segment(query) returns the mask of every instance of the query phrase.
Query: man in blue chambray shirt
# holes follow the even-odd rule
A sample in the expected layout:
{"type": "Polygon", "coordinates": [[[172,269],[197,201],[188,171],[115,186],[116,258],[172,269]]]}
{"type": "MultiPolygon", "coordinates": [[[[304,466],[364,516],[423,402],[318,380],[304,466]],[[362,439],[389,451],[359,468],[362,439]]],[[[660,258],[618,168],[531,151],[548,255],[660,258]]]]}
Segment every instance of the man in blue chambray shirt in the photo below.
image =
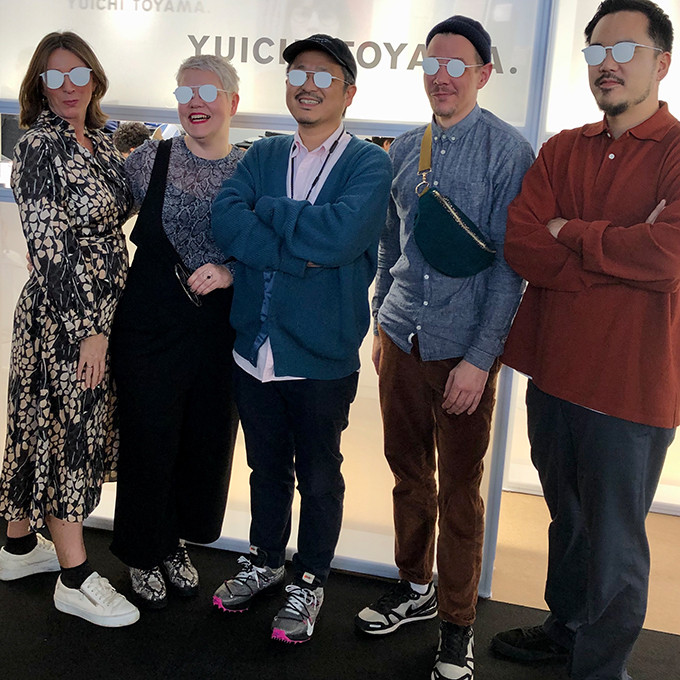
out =
{"type": "Polygon", "coordinates": [[[477,105],[478,91],[488,83],[492,69],[490,36],[476,20],[456,15],[435,26],[427,36],[424,84],[433,111],[430,186],[451,199],[472,221],[495,252],[492,265],[473,276],[457,278],[441,273],[426,261],[414,239],[414,225],[419,207],[415,186],[422,180],[418,172],[421,143],[427,126],[417,128],[396,139],[389,152],[395,169],[386,225],[381,238],[373,311],[377,321],[373,358],[378,373],[386,457],[394,475],[395,558],[401,579],[391,591],[355,616],[358,629],[381,636],[406,623],[440,616],[440,644],[431,678],[473,679],[473,624],[482,557],[484,509],[480,493],[484,454],[487,450],[500,354],[521,296],[523,282],[502,258],[507,206],[520,190],[522,177],[535,158],[529,143],[513,128],[477,105]],[[437,557],[439,602],[432,583],[435,548],[435,526],[439,515],[437,557]]]}

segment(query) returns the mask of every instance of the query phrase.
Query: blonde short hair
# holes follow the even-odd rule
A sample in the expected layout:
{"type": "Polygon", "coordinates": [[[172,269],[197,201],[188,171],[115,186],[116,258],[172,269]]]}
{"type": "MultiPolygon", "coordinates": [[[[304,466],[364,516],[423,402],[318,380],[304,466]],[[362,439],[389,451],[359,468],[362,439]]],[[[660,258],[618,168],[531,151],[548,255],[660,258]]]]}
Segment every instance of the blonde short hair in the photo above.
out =
{"type": "Polygon", "coordinates": [[[223,89],[230,93],[238,93],[239,78],[235,68],[226,58],[214,55],[199,55],[190,57],[183,61],[178,70],[176,77],[178,85],[185,70],[192,69],[210,71],[216,74],[222,84],[223,89]]]}

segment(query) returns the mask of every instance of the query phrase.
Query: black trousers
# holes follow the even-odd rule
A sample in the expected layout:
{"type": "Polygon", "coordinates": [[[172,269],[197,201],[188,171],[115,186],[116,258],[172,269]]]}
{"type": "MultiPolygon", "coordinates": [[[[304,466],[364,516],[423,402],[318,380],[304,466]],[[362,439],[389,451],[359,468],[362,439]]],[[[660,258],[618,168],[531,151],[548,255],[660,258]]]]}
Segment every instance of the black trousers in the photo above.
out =
{"type": "Polygon", "coordinates": [[[296,479],[301,500],[297,552],[292,560],[295,575],[312,574],[322,585],[326,582],[341,529],[345,485],[340,469],[343,458],[340,452],[341,433],[348,425],[349,408],[356,394],[358,373],[336,380],[293,380],[262,383],[236,366],[235,394],[245,438],[248,464],[250,468],[251,510],[250,543],[267,553],[267,566],[278,567],[284,563],[286,546],[291,532],[291,512],[296,479]]]}
{"type": "Polygon", "coordinates": [[[574,680],[628,680],[626,662],[643,625],[646,611],[650,561],[645,522],[661,473],[667,449],[674,437],[674,430],[641,425],[595,412],[544,393],[530,381],[527,392],[528,426],[532,460],[538,471],[551,518],[549,533],[549,562],[545,595],[550,614],[543,627],[547,634],[570,650],[570,677],[574,680]]]}

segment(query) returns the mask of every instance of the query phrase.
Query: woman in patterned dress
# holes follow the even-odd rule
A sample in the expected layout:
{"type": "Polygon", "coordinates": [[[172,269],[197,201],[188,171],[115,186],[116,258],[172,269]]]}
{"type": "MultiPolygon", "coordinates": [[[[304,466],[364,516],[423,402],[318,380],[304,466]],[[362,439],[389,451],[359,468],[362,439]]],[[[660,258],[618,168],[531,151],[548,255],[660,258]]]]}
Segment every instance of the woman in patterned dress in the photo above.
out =
{"type": "Polygon", "coordinates": [[[230,123],[238,104],[238,77],[232,65],[220,56],[204,55],[189,58],[181,65],[177,77],[178,114],[187,136],[145,143],[126,159],[126,169],[140,213],[131,236],[137,247],[123,296],[116,312],[111,344],[113,373],[117,388],[121,441],[112,551],[129,567],[133,591],[139,603],[156,609],[168,604],[167,585],[181,595],[194,595],[198,588],[198,576],[182,540],[209,543],[220,537],[238,421],[231,390],[233,332],[229,324],[232,276],[211,233],[211,204],[223,181],[232,175],[243,152],[229,143],[230,123]]]}
{"type": "Polygon", "coordinates": [[[10,580],[40,572],[61,570],[54,594],[56,608],[103,626],[126,626],[139,619],[139,611],[88,565],[81,524],[99,502],[102,482],[114,474],[118,443],[113,421],[113,401],[107,355],[109,334],[115,305],[122,291],[128,264],[122,226],[132,206],[120,158],[109,139],[100,130],[106,119],[99,104],[109,84],[95,53],[79,36],[68,32],[48,34],[37,46],[20,89],[20,124],[30,129],[17,143],[11,180],[33,268],[16,306],[11,354],[6,448],[0,483],[0,511],[8,521],[8,543],[0,552],[0,580],[10,580]],[[46,524],[55,545],[35,532],[46,524]]]}

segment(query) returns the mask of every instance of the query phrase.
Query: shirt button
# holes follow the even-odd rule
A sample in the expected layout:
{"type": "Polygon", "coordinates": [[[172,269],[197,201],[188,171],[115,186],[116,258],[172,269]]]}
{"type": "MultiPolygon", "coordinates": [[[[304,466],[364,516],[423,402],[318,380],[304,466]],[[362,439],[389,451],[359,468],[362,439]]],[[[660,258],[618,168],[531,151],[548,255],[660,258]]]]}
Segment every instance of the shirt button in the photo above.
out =
{"type": "Polygon", "coordinates": [[[436,180],[432,183],[436,186],[440,185],[439,184],[438,180],[436,180]]]}
{"type": "Polygon", "coordinates": [[[416,330],[420,331],[422,327],[420,326],[422,325],[417,325],[416,328],[416,330]]]}
{"type": "Polygon", "coordinates": [[[615,154],[611,153],[610,153],[608,157],[608,158],[613,160],[615,158],[615,154]]]}
{"type": "Polygon", "coordinates": [[[424,301],[423,304],[424,306],[428,306],[429,302],[428,301],[424,301]]]}
{"type": "Polygon", "coordinates": [[[429,280],[430,277],[429,274],[425,274],[424,277],[425,280],[429,280]]]}
{"type": "Polygon", "coordinates": [[[453,137],[451,137],[451,141],[455,141],[456,140],[455,136],[453,137]]]}
{"type": "Polygon", "coordinates": [[[440,153],[443,155],[447,152],[446,151],[445,149],[442,149],[440,153]]]}
{"type": "Polygon", "coordinates": [[[436,142],[438,140],[438,136],[435,136],[434,139],[436,142]]]}

